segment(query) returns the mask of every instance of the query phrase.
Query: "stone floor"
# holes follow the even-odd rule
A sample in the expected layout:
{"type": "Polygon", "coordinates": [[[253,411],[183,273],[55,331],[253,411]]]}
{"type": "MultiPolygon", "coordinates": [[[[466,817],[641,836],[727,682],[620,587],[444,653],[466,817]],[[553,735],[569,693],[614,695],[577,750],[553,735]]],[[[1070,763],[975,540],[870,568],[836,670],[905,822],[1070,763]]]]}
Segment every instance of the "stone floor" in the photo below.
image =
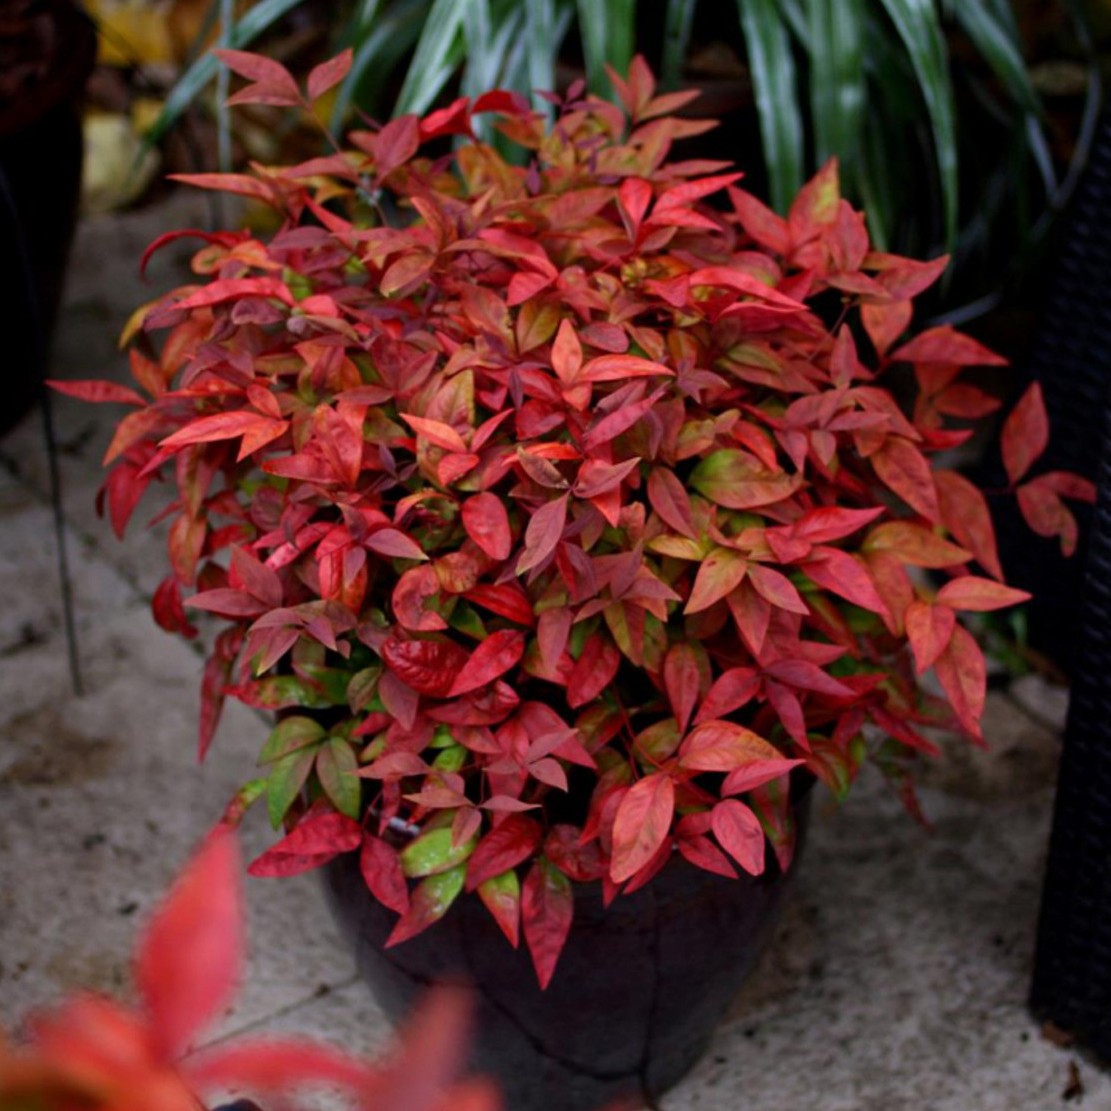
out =
{"type": "MultiPolygon", "coordinates": [[[[1076,1096],[1078,1077],[1085,1107],[1111,1109],[1111,1076],[1045,1039],[1024,1008],[1065,693],[1026,679],[1006,694],[993,694],[988,717],[989,755],[960,749],[928,775],[923,797],[935,824],[932,835],[910,822],[879,784],[866,779],[843,809],[820,804],[795,900],[774,943],[696,1071],[664,1100],[665,1111],[745,1108],[799,1111],[1044,1111],[1076,1096]]],[[[84,695],[75,696],[68,676],[40,422],[34,414],[0,441],[0,847],[0,1026],[11,1027],[29,1010],[79,985],[115,993],[128,991],[128,950],[138,925],[238,782],[250,774],[263,723],[242,708],[230,707],[217,746],[202,769],[195,766],[194,741],[200,659],[190,647],[160,632],[148,617],[147,596],[161,575],[161,538],[138,530],[121,544],[95,515],[94,498],[110,414],[61,398],[56,404],[84,695]]],[[[247,986],[215,1036],[251,1030],[300,1031],[371,1053],[385,1044],[389,1029],[355,975],[310,876],[284,881],[247,881],[252,951],[247,986]]],[[[81,227],[54,356],[56,377],[123,376],[114,338],[131,309],[174,281],[183,256],[170,249],[155,262],[149,285],[138,280],[135,264],[145,243],[165,228],[201,224],[205,212],[194,199],[178,196],[142,213],[92,219],[81,227]]],[[[245,828],[248,851],[259,851],[270,835],[261,821],[245,828]]]]}

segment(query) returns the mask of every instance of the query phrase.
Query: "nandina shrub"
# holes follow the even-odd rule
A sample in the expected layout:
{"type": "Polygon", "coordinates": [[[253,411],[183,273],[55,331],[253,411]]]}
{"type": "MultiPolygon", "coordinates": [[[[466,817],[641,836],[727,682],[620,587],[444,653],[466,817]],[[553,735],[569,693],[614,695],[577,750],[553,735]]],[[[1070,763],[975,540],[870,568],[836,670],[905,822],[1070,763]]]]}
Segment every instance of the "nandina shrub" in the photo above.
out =
{"type": "MultiPolygon", "coordinates": [[[[348,136],[348,146],[306,164],[184,179],[271,205],[282,225],[268,240],[241,231],[212,234],[193,262],[198,280],[141,309],[125,331],[135,378],[147,396],[99,383],[64,387],[85,398],[132,403],[108,451],[107,509],[119,533],[152,480],[170,481],[169,573],[153,601],[159,624],[190,635],[183,603],[224,620],[203,678],[202,756],[227,695],[283,714],[261,752],[269,817],[289,834],[252,866],[256,875],[288,875],[357,849],[370,891],[400,915],[391,944],[431,926],[463,891],[477,891],[514,946],[521,925],[542,985],[549,981],[572,919],[572,884],[600,880],[608,899],[647,883],[674,855],[723,876],[762,872],[769,846],[785,868],[794,848],[789,776],[804,767],[841,797],[866,758],[875,761],[912,803],[906,756],[936,751],[922,726],[946,726],[981,740],[985,660],[957,614],[1009,606],[1026,596],[1004,585],[984,495],[937,460],[999,406],[964,373],[1002,360],[971,338],[941,326],[908,339],[913,301],[945,268],[872,249],[863,217],[839,197],[836,162],[826,166],[781,218],[744,190],[724,164],[668,160],[671,142],[706,126],[673,116],[689,94],[654,95],[652,76],[638,60],[614,105],[571,91],[551,126],[519,98],[499,92],[348,136]],[[472,121],[485,112],[528,157],[518,166],[473,136],[472,121]]],[[[1026,479],[1047,438],[1044,409],[1035,386],[1006,420],[1002,444],[1010,482],[1035,531],[1075,544],[1075,526],[1061,496],[1091,497],[1090,486],[1059,472],[1026,479]]],[[[254,82],[237,99],[306,104],[344,71],[342,58],[310,75],[308,98],[275,62],[226,52],[228,65],[254,82]]]]}

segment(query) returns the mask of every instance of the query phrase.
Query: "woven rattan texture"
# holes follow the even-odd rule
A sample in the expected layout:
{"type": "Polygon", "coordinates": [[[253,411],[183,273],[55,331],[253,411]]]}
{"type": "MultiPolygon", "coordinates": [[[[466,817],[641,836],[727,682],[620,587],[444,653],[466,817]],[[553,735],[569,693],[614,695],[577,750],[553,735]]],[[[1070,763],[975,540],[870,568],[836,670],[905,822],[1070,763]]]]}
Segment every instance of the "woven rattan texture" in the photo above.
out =
{"type": "MultiPolygon", "coordinates": [[[[1111,1062],[1111,452],[1104,451],[1098,471],[1099,499],[1093,518],[1087,571],[1084,577],[1080,651],[1076,659],[1040,921],[1031,1004],[1038,1015],[1077,1035],[1083,1044],[1111,1062]]],[[[1105,406],[1105,435],[1111,443],[1111,409],[1105,406]]]]}

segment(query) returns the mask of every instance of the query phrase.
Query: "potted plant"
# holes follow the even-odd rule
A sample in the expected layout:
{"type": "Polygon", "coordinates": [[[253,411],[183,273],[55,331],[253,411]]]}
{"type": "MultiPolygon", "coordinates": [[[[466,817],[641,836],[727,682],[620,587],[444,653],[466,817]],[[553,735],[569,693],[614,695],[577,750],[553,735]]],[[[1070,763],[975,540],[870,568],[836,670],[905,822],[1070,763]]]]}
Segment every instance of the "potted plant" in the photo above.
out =
{"type": "MultiPolygon", "coordinates": [[[[872,250],[862,216],[840,198],[835,161],[801,190],[785,218],[771,212],[721,163],[668,161],[671,141],[707,125],[675,117],[688,94],[659,95],[639,58],[611,104],[572,88],[551,127],[518,96],[500,91],[350,134],[347,146],[303,164],[183,179],[272,205],[282,225],[269,239],[231,230],[202,235],[194,282],[138,310],[124,332],[140,393],[105,383],[66,383],[68,393],[132,405],[109,449],[104,502],[119,533],[152,481],[171,479],[169,571],[153,602],[161,626],[193,636],[184,605],[223,619],[203,679],[202,758],[227,695],[281,716],[259,755],[266,774],[249,789],[287,835],[250,868],[277,877],[326,864],[326,886],[388,1008],[430,980],[468,973],[483,991],[478,1058],[508,1078],[513,1106],[588,1107],[633,1084],[652,1095],[674,1082],[699,1054],[782,899],[814,779],[843,798],[865,759],[877,764],[914,808],[910,759],[937,750],[922,727],[951,727],[981,742],[985,660],[957,613],[1003,608],[1027,597],[1003,584],[984,494],[941,462],[998,404],[963,373],[1002,360],[949,326],[907,337],[915,299],[945,268],[872,250]],[[516,166],[473,136],[474,117],[489,113],[527,158],[516,166]]],[[[1046,443],[1044,409],[1034,388],[1005,423],[1003,446],[1010,485],[1035,529],[1068,538],[1071,518],[1059,495],[1091,496],[1083,483],[1022,480],[1046,443]]],[[[224,51],[223,60],[251,83],[232,100],[307,107],[345,76],[349,56],[317,67],[303,90],[275,61],[224,51]]]]}

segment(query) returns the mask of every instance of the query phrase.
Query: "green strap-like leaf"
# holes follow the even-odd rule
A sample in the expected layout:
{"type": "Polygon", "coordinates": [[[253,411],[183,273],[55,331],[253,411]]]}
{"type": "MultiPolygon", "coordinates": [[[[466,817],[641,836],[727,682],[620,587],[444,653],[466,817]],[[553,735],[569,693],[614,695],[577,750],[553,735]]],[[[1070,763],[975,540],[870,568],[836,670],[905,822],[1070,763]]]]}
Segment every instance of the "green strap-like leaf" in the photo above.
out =
{"type": "Polygon", "coordinates": [[[810,95],[814,132],[816,161],[821,164],[834,154],[841,159],[844,184],[850,188],[856,181],[865,100],[864,43],[862,0],[809,0],[809,26],[811,43],[819,45],[810,54],[810,95]]]}
{"type": "Polygon", "coordinates": [[[661,67],[661,86],[665,89],[672,90],[677,88],[681,77],[683,65],[689,46],[693,21],[697,0],[668,0],[665,22],[664,40],[661,67]]]}
{"type": "Polygon", "coordinates": [[[799,104],[795,64],[788,31],[774,0],[736,0],[755,92],[773,207],[785,213],[803,181],[803,129],[799,104]]]}
{"type": "Polygon", "coordinates": [[[947,247],[952,245],[956,236],[958,216],[958,159],[952,86],[949,78],[947,49],[934,0],[880,0],[896,28],[913,66],[929,114],[942,195],[944,239],[947,247]]]}
{"type": "Polygon", "coordinates": [[[1016,37],[994,15],[987,0],[963,0],[954,7],[957,20],[991,68],[999,81],[1013,100],[1028,113],[1041,115],[1042,107],[1033,86],[1016,37]]]}
{"type": "Polygon", "coordinates": [[[633,55],[636,0],[577,0],[578,17],[588,86],[593,91],[607,96],[613,91],[604,67],[608,64],[621,76],[626,75],[633,55]]]}
{"type": "Polygon", "coordinates": [[[449,80],[454,69],[451,58],[453,50],[458,48],[468,10],[477,0],[435,0],[428,14],[393,113],[398,116],[410,113],[421,114],[427,111],[449,80]]]}

